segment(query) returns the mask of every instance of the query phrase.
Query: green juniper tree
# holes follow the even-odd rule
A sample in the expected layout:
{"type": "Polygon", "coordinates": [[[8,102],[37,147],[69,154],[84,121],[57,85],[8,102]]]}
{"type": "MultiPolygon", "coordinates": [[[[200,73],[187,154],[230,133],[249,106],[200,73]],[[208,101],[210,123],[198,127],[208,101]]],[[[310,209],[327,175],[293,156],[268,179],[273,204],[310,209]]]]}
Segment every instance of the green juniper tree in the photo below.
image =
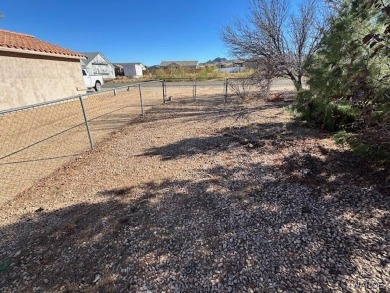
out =
{"type": "Polygon", "coordinates": [[[352,130],[364,139],[385,147],[389,147],[390,139],[390,54],[389,48],[390,22],[390,5],[378,0],[350,0],[346,1],[339,1],[337,6],[338,12],[333,18],[328,33],[322,38],[319,49],[310,61],[307,71],[310,77],[308,83],[310,89],[300,94],[295,107],[304,119],[312,121],[331,130],[352,130]]]}

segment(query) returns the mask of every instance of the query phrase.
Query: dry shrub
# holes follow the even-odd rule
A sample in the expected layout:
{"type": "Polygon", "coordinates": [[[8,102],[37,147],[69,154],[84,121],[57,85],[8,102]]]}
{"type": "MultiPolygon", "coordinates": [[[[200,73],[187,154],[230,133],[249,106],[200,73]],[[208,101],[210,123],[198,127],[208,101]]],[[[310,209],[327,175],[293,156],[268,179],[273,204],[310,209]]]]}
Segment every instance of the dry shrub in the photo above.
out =
{"type": "Polygon", "coordinates": [[[229,89],[243,101],[245,101],[256,98],[266,98],[268,94],[270,86],[270,82],[265,79],[260,80],[252,77],[253,78],[237,79],[230,79],[226,82],[228,82],[229,89]]]}

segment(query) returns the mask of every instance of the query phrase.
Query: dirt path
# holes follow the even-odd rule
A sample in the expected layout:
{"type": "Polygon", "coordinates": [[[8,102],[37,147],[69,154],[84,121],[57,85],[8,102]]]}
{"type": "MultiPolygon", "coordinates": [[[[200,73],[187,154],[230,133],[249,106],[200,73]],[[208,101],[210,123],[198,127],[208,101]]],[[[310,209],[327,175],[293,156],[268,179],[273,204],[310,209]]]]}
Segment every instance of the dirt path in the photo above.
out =
{"type": "Polygon", "coordinates": [[[390,289],[389,218],[389,186],[385,184],[386,170],[374,169],[344,150],[336,147],[328,134],[305,128],[292,121],[283,104],[258,102],[244,105],[232,102],[227,105],[218,97],[195,101],[181,100],[150,110],[145,120],[136,121],[115,134],[91,153],[68,165],[0,209],[0,292],[288,292],[364,292],[362,288],[370,286],[370,292],[385,292],[390,289]]]}

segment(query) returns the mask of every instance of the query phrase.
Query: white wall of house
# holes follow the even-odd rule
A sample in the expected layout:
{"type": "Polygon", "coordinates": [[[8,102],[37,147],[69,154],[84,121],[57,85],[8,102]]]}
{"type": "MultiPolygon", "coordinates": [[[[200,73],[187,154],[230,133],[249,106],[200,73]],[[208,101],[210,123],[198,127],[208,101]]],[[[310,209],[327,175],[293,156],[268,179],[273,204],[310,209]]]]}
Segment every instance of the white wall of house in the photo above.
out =
{"type": "Polygon", "coordinates": [[[142,77],[143,75],[143,69],[144,69],[143,65],[139,64],[136,64],[135,67],[136,75],[134,76],[138,77],[142,77]]]}
{"type": "Polygon", "coordinates": [[[135,65],[133,64],[123,64],[122,67],[123,65],[124,75],[127,76],[135,76],[136,74],[135,65]]]}
{"type": "Polygon", "coordinates": [[[141,64],[120,64],[123,66],[124,70],[124,74],[125,76],[138,78],[143,77],[143,72],[144,66],[141,64]]]}
{"type": "Polygon", "coordinates": [[[241,72],[245,70],[245,67],[230,67],[228,68],[220,68],[216,69],[220,72],[227,73],[234,73],[241,72]]]}
{"type": "Polygon", "coordinates": [[[99,53],[97,56],[90,61],[88,59],[89,63],[84,67],[87,70],[90,75],[102,75],[104,80],[105,79],[111,79],[115,78],[115,68],[112,64],[107,62],[99,53]]]}

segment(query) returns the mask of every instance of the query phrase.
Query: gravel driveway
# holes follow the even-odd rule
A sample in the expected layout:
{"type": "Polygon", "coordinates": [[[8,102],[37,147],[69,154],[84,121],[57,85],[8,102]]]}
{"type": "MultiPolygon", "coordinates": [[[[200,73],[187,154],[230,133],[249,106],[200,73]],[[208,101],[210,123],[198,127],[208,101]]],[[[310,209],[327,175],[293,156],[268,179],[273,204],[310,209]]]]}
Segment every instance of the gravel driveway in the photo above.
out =
{"type": "Polygon", "coordinates": [[[53,174],[0,210],[0,292],[390,292],[389,215],[389,196],[388,171],[379,167],[375,168],[355,157],[347,150],[335,146],[329,134],[308,128],[293,121],[281,102],[255,102],[243,104],[233,101],[224,106],[222,97],[194,100],[178,100],[150,110],[144,120],[140,119],[112,135],[108,141],[53,174]]]}

